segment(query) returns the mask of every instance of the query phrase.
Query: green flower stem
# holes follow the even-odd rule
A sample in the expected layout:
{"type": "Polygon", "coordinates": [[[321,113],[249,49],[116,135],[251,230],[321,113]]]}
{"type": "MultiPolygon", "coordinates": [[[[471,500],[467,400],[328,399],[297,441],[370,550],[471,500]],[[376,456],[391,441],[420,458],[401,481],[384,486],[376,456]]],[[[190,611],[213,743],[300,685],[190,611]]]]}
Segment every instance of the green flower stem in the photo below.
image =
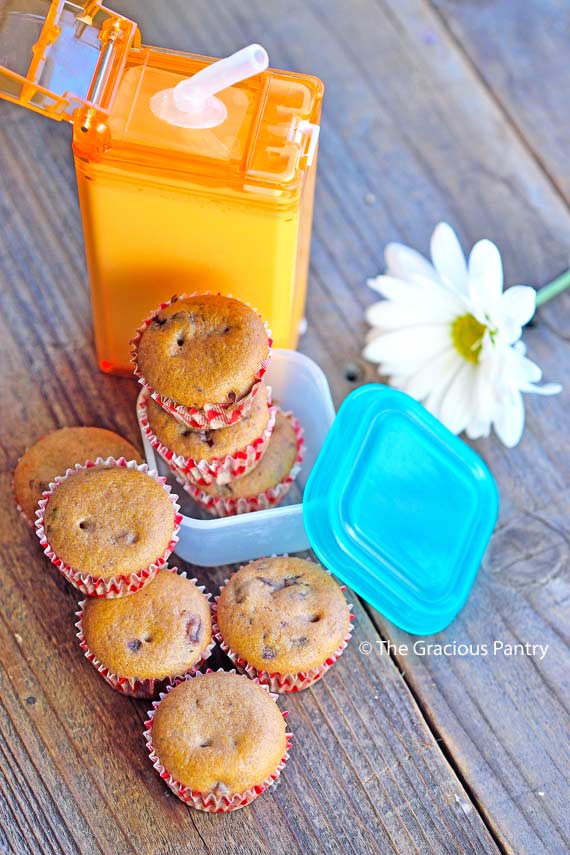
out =
{"type": "Polygon", "coordinates": [[[568,288],[570,287],[570,269],[556,278],[550,283],[538,290],[536,297],[536,307],[538,308],[558,295],[568,288]]]}

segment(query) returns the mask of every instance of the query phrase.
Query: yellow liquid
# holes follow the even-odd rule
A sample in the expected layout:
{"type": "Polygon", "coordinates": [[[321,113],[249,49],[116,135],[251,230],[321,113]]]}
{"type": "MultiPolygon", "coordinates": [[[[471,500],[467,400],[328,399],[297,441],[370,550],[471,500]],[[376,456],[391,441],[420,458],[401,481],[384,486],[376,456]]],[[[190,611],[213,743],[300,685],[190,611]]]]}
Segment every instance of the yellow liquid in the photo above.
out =
{"type": "MultiPolygon", "coordinates": [[[[109,124],[113,138],[121,143],[107,155],[89,159],[76,147],[76,169],[91,289],[98,360],[102,370],[130,374],[129,341],[148,313],[174,294],[210,291],[231,294],[257,308],[272,329],[275,346],[295,348],[305,303],[315,166],[311,168],[301,191],[284,195],[277,184],[259,190],[238,172],[245,160],[252,130],[258,117],[256,101],[239,87],[226,91],[231,118],[218,129],[199,131],[170,128],[151,114],[148,103],[151,94],[183,77],[184,69],[166,70],[148,66],[148,61],[161,54],[146,51],[145,62],[126,72],[109,124]],[[161,169],[156,169],[151,144],[160,147],[161,169]],[[211,173],[204,174],[204,162],[211,155],[211,173]]],[[[275,146],[275,135],[285,133],[273,122],[265,158],[273,158],[281,169],[291,154],[284,137],[282,150],[275,146]]],[[[300,84],[294,81],[291,90],[297,96],[300,84]]]]}

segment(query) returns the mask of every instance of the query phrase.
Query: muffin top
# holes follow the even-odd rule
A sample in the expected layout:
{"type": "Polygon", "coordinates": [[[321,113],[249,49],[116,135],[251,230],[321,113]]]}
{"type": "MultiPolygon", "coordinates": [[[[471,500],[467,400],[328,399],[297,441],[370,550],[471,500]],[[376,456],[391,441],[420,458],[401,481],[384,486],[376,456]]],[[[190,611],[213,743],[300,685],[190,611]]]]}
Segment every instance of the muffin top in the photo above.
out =
{"type": "Polygon", "coordinates": [[[286,731],[284,719],[275,701],[263,687],[245,677],[225,672],[215,672],[188,679],[169,692],[157,708],[152,727],[152,739],[157,756],[167,771],[183,785],[202,793],[232,794],[242,792],[261,783],[276,770],[286,751],[286,731]]]}
{"type": "Polygon", "coordinates": [[[193,582],[171,571],[163,570],[156,575],[155,579],[139,591],[128,596],[114,599],[90,598],[85,604],[82,622],[83,632],[87,646],[99,661],[117,676],[142,679],[174,677],[187,671],[199,660],[211,641],[211,620],[208,600],[193,582]]]}
{"type": "Polygon", "coordinates": [[[48,542],[59,558],[81,573],[104,579],[130,574],[148,566],[162,556],[169,544],[175,527],[175,511],[169,495],[164,487],[151,476],[142,471],[113,466],[92,468],[76,472],[57,486],[46,504],[44,526],[48,542]]]}
{"type": "Polygon", "coordinates": [[[290,417],[285,416],[282,411],[278,410],[276,416],[275,425],[266,450],[258,464],[248,474],[236,479],[225,485],[213,484],[203,486],[199,488],[209,495],[227,498],[251,498],[280,483],[290,472],[295,462],[297,455],[297,439],[290,417]]]}
{"type": "Polygon", "coordinates": [[[261,363],[268,355],[268,337],[264,324],[258,315],[241,301],[219,295],[206,294],[176,300],[157,314],[143,333],[138,346],[137,360],[140,373],[155,391],[186,407],[202,408],[206,403],[234,404],[250,391],[261,363]]]}
{"type": "Polygon", "coordinates": [[[207,430],[197,431],[179,422],[149,397],[147,404],[147,410],[149,425],[158,440],[177,455],[197,461],[204,460],[209,461],[215,458],[219,458],[243,449],[263,434],[269,419],[268,388],[262,383],[255,396],[250,411],[238,422],[233,425],[215,430],[207,430]]]}
{"type": "Polygon", "coordinates": [[[18,463],[14,472],[14,490],[17,501],[27,519],[33,524],[38,503],[44,492],[57,475],[64,475],[68,468],[72,468],[76,463],[83,464],[88,460],[94,460],[98,457],[106,458],[110,456],[117,458],[122,457],[142,463],[140,452],[127,440],[110,430],[94,427],[66,427],[50,433],[40,439],[26,451],[18,463]]]}
{"type": "Polygon", "coordinates": [[[350,612],[341,589],[328,573],[317,564],[303,559],[284,556],[258,560],[243,567],[232,576],[222,591],[218,603],[218,626],[224,640],[234,652],[240,655],[256,668],[272,673],[293,674],[320,666],[341,644],[349,631],[350,612]]]}

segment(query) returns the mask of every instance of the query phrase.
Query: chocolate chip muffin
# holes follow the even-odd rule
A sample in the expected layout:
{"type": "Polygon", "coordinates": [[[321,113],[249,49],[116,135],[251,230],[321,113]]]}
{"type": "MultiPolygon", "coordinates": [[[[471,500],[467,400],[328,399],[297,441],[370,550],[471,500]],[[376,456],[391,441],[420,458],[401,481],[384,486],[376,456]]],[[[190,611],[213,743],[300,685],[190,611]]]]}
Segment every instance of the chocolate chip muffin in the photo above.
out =
{"type": "Polygon", "coordinates": [[[228,648],[236,664],[263,682],[263,676],[286,675],[300,675],[298,679],[272,681],[271,688],[282,692],[303,688],[318,679],[340,654],[350,632],[350,611],[341,589],[329,574],[316,563],[298,558],[284,556],[257,560],[243,567],[231,577],[218,598],[216,623],[220,641],[228,648]]]}
{"type": "Polygon", "coordinates": [[[283,498],[298,472],[303,454],[303,446],[302,433],[296,419],[290,414],[277,409],[275,424],[267,449],[258,464],[246,475],[225,485],[213,484],[195,488],[188,484],[187,490],[194,500],[214,514],[224,516],[261,509],[278,503],[283,498]]]}
{"type": "Polygon", "coordinates": [[[142,463],[140,452],[127,440],[110,430],[94,427],[85,427],[66,427],[52,432],[41,438],[26,451],[18,463],[14,472],[14,491],[17,503],[27,520],[33,525],[35,513],[42,494],[57,475],[64,475],[66,471],[77,463],[83,464],[88,460],[111,457],[118,458],[122,457],[142,463]]]}
{"type": "Polygon", "coordinates": [[[175,419],[148,396],[141,405],[143,412],[141,422],[146,435],[153,446],[167,462],[174,460],[178,466],[183,468],[197,483],[205,484],[214,482],[224,483],[246,474],[256,465],[267,447],[275,417],[270,405],[270,390],[262,383],[253,401],[251,409],[235,424],[215,430],[195,430],[175,419]]]}
{"type": "Polygon", "coordinates": [[[149,474],[146,466],[132,467],[114,461],[108,466],[104,465],[76,470],[57,483],[48,497],[39,504],[37,533],[49,557],[63,573],[67,567],[69,580],[88,593],[102,596],[114,594],[103,586],[91,591],[80,583],[89,580],[107,581],[132,578],[133,586],[128,591],[116,590],[115,595],[131,592],[150,580],[165,562],[175,542],[179,522],[178,507],[164,480],[149,474]]]}
{"type": "Polygon", "coordinates": [[[202,294],[176,299],[156,313],[135,344],[137,368],[147,384],[157,393],[187,408],[201,408],[210,403],[231,405],[248,395],[259,376],[261,365],[268,358],[269,345],[267,331],[259,315],[239,300],[219,295],[202,294]]]}
{"type": "Polygon", "coordinates": [[[212,638],[210,608],[207,598],[196,582],[165,568],[144,589],[127,597],[112,599],[90,598],[82,604],[78,626],[81,645],[87,657],[112,686],[122,692],[140,697],[150,697],[156,694],[161,682],[197,669],[209,655],[212,638]]]}
{"type": "Polygon", "coordinates": [[[164,770],[168,785],[185,801],[205,810],[232,810],[250,802],[278,776],[287,754],[288,742],[284,719],[274,699],[265,688],[239,675],[220,671],[197,675],[180,683],[164,697],[156,707],[147,738],[156,770],[164,770]]]}

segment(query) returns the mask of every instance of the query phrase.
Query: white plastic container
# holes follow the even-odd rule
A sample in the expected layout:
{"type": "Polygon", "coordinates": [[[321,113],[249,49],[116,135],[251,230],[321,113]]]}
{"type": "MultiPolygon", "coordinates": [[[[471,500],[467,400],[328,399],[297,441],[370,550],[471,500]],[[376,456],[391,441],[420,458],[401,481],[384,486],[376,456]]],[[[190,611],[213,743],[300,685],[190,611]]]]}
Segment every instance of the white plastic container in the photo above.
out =
{"type": "MultiPolygon", "coordinates": [[[[200,566],[214,566],[241,562],[268,555],[302,551],[310,548],[303,522],[302,505],[298,503],[220,519],[201,519],[184,515],[180,529],[176,554],[184,560],[200,566]]],[[[306,452],[301,471],[296,482],[301,491],[335,417],[335,412],[328,383],[323,371],[308,357],[296,351],[275,349],[272,354],[270,367],[264,379],[272,387],[274,400],[285,410],[293,410],[305,431],[306,452]]],[[[169,475],[168,468],[142,434],[146,460],[151,468],[157,468],[161,474],[169,475]]],[[[183,505],[192,506],[191,500],[185,501],[182,487],[177,488],[183,505]]]]}

